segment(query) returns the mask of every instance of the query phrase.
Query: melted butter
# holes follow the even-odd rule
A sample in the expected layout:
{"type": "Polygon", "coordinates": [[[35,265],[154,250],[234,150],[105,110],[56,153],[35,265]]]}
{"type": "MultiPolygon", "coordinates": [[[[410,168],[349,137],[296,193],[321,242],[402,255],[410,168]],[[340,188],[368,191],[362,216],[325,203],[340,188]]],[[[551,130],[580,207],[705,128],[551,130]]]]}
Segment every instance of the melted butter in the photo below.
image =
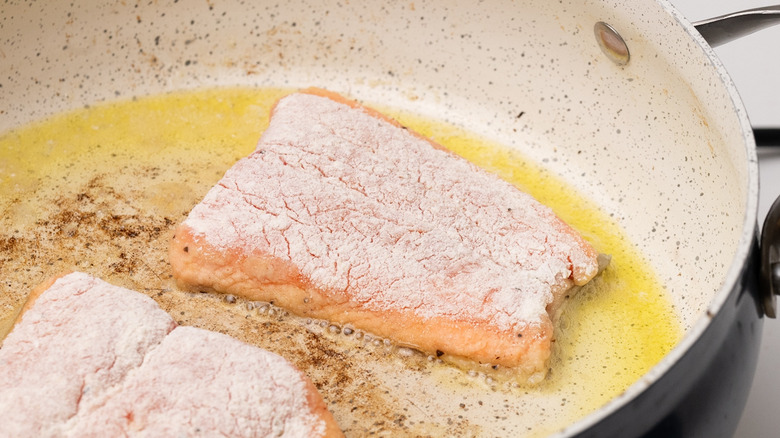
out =
{"type": "Polygon", "coordinates": [[[396,435],[547,435],[594,410],[625,389],[662,358],[681,338],[681,329],[664,289],[635,247],[625,239],[618,226],[594,204],[558,178],[513,151],[445,124],[407,114],[388,112],[404,124],[522,188],[547,205],[594,244],[599,252],[612,255],[610,267],[569,301],[559,324],[550,376],[535,388],[518,388],[497,383],[483,373],[467,373],[422,357],[399,357],[379,343],[376,349],[357,347],[356,337],[311,336],[313,326],[289,316],[281,319],[256,312],[252,305],[224,306],[207,294],[187,294],[176,289],[167,264],[167,248],[173,228],[235,161],[250,153],[267,124],[271,105],[290,90],[272,89],[215,89],[142,98],[135,101],[108,104],[62,114],[0,136],[0,262],[4,282],[0,294],[0,334],[33,286],[64,270],[81,270],[152,296],[180,322],[220,331],[284,355],[311,375],[347,435],[390,432],[396,435]]]}

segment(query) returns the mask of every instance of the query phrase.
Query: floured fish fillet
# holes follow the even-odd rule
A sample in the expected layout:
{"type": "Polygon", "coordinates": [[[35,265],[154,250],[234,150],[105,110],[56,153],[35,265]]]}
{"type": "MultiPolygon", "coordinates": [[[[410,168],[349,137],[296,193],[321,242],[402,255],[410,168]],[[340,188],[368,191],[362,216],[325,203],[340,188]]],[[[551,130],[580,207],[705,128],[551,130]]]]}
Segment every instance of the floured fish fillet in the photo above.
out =
{"type": "Polygon", "coordinates": [[[97,436],[213,436],[258,437],[272,436],[303,437],[343,436],[311,381],[284,359],[270,352],[251,346],[225,335],[191,327],[180,327],[151,299],[142,294],[114,286],[82,273],[72,273],[42,285],[33,292],[0,351],[0,437],[97,436]]]}
{"type": "Polygon", "coordinates": [[[536,380],[545,374],[553,336],[553,320],[571,287],[588,282],[597,272],[597,253],[582,237],[546,207],[508,183],[379,114],[331,93],[318,90],[284,96],[275,106],[268,129],[263,134],[255,152],[235,164],[177,228],[169,254],[173,272],[181,287],[235,294],[251,300],[270,301],[301,316],[320,318],[362,329],[433,354],[447,354],[510,367],[536,380]]]}

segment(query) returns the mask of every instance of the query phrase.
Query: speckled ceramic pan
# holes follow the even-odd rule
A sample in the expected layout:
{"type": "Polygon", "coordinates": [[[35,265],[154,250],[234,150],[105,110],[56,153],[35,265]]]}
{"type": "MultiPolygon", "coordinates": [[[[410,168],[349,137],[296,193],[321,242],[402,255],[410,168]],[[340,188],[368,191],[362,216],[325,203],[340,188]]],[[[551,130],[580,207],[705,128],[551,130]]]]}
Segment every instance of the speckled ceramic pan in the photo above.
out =
{"type": "MultiPolygon", "coordinates": [[[[320,1],[214,1],[86,2],[3,2],[0,10],[0,132],[59,112],[111,100],[198,87],[233,85],[291,87],[317,86],[450,122],[524,152],[564,178],[616,219],[653,265],[672,296],[687,332],[681,343],[647,375],[601,409],[558,433],[562,436],[728,436],[737,424],[755,365],[762,313],[755,300],[757,181],[756,155],[750,125],[732,82],[705,41],[667,1],[416,1],[412,2],[320,1]],[[592,30],[599,20],[613,26],[628,44],[632,60],[619,67],[602,53],[592,30]]],[[[463,428],[465,436],[479,429],[463,428]]],[[[394,422],[393,415],[376,421],[394,422]]]]}

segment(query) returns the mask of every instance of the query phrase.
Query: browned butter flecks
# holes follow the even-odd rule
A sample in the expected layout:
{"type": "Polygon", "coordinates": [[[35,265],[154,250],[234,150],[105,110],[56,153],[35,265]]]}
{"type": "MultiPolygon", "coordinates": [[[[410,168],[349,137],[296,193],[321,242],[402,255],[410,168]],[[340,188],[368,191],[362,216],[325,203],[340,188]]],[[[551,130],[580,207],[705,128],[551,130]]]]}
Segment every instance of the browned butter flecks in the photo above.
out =
{"type": "Polygon", "coordinates": [[[276,89],[218,89],[165,95],[93,107],[0,134],[0,268],[3,279],[0,292],[0,331],[33,286],[58,272],[76,269],[151,296],[179,323],[217,331],[283,355],[309,375],[348,437],[387,433],[396,436],[546,435],[595,409],[631,384],[675,344],[681,332],[668,300],[647,265],[604,214],[560,180],[513,152],[450,126],[407,114],[383,110],[414,130],[531,193],[592,242],[597,251],[613,255],[611,265],[568,302],[553,347],[551,371],[539,387],[528,389],[491,377],[490,369],[454,367],[439,363],[435,355],[420,355],[353,327],[293,316],[274,305],[237,298],[231,304],[218,295],[180,291],[171,277],[167,254],[174,228],[239,159],[251,154],[267,123],[270,106],[288,91],[276,89]]]}

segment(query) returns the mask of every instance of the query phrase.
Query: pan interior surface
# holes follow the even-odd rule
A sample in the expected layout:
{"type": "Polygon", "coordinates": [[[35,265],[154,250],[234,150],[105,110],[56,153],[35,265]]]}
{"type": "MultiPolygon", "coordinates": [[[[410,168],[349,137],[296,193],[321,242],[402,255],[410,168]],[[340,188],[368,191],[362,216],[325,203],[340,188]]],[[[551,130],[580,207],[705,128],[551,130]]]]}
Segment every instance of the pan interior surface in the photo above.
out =
{"type": "MultiPolygon", "coordinates": [[[[744,115],[722,82],[727,81],[665,3],[585,4],[566,2],[550,4],[541,0],[521,3],[419,2],[396,6],[362,2],[336,3],[289,2],[156,3],[122,3],[113,5],[12,3],[3,7],[0,62],[0,133],[58,113],[112,101],[191,89],[244,86],[286,90],[316,86],[449,124],[522,153],[593,202],[625,231],[625,236],[657,274],[685,330],[695,326],[733,275],[735,261],[743,250],[753,188],[749,152],[735,145],[744,145],[744,115]],[[592,25],[599,20],[612,24],[630,46],[632,58],[628,66],[618,67],[603,56],[592,36],[592,25]]],[[[227,306],[212,295],[195,296],[196,305],[173,293],[168,304],[189,314],[189,306],[212,307],[228,314],[226,325],[246,325],[246,304],[227,306]]],[[[214,179],[240,155],[211,160],[216,154],[203,156],[214,179]]],[[[149,207],[178,209],[176,192],[187,188],[172,183],[163,188],[172,196],[149,207]]],[[[394,366],[361,374],[369,387],[394,366]]],[[[403,411],[380,415],[390,425],[413,415],[403,411]]],[[[429,434],[460,428],[467,434],[478,430],[463,422],[429,434]]],[[[478,410],[486,403],[472,396],[466,408],[478,410]]],[[[358,391],[336,395],[364,402],[358,391]]],[[[150,162],[144,170],[146,178],[160,171],[150,162]]],[[[131,220],[135,210],[128,204],[121,220],[131,220]]],[[[379,348],[362,352],[367,360],[382,353],[379,348]]],[[[287,317],[282,312],[272,315],[284,326],[287,317]]],[[[318,377],[327,384],[340,384],[324,374],[318,377]]],[[[315,342],[302,332],[296,342],[315,342]]],[[[272,336],[269,326],[251,329],[272,336]]],[[[413,394],[396,394],[397,399],[414,400],[413,394]]],[[[311,326],[309,332],[328,331],[328,327],[311,326]]],[[[458,382],[456,376],[439,377],[439,381],[458,382]]],[[[34,210],[18,216],[36,219],[34,210]]],[[[331,360],[348,353],[334,351],[331,360]]]]}
{"type": "MultiPolygon", "coordinates": [[[[175,226],[219,179],[227,166],[251,151],[275,100],[289,90],[254,88],[220,88],[176,93],[105,104],[56,116],[0,136],[0,146],[7,164],[17,170],[0,188],[16,196],[0,198],[0,207],[7,213],[0,221],[0,237],[7,288],[0,303],[5,308],[24,301],[25,293],[41,278],[70,269],[83,270],[111,282],[150,295],[180,323],[222,332],[285,356],[312,377],[348,436],[372,433],[456,435],[483,434],[543,436],[565,426],[620,393],[654,365],[676,344],[681,331],[666,294],[644,265],[636,250],[617,234],[615,224],[569,186],[512,151],[451,126],[408,114],[394,114],[407,126],[509,180],[545,202],[613,258],[609,268],[567,300],[565,313],[561,316],[548,376],[536,385],[527,385],[513,370],[423,353],[353,327],[293,316],[270,303],[249,301],[215,294],[186,292],[176,287],[168,261],[168,250],[175,226]],[[554,418],[540,425],[533,420],[544,413],[554,418]]],[[[13,310],[0,317],[9,321],[14,315],[13,310]]]]}
{"type": "Polygon", "coordinates": [[[113,5],[42,5],[15,3],[5,6],[2,37],[5,46],[0,94],[5,106],[0,122],[2,131],[62,111],[108,100],[210,86],[243,85],[294,88],[317,86],[448,122],[512,148],[516,148],[563,177],[616,218],[653,265],[672,294],[685,327],[690,327],[704,312],[730,265],[742,232],[747,186],[746,151],[730,145],[744,144],[741,131],[727,128],[739,126],[740,116],[711,61],[662,5],[650,1],[617,9],[610,4],[526,2],[518,5],[486,0],[477,8],[467,2],[422,2],[393,7],[383,5],[297,2],[205,3],[192,7],[178,3],[160,4],[128,3],[113,5]],[[592,25],[599,20],[612,24],[630,45],[632,62],[621,69],[603,56],[592,36],[592,25]],[[36,29],[57,29],[42,34],[36,29]]]}

